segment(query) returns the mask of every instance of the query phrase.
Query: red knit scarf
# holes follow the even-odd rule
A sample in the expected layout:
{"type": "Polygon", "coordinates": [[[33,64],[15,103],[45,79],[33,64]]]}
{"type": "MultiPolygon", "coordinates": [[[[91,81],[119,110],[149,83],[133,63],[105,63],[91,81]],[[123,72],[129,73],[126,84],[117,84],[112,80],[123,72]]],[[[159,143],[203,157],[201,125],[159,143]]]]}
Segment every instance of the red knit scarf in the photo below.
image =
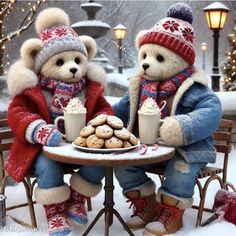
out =
{"type": "Polygon", "coordinates": [[[81,92],[85,86],[86,80],[86,78],[83,78],[77,82],[65,82],[59,81],[55,79],[43,76],[44,75],[39,75],[39,83],[42,88],[48,91],[53,95],[50,110],[50,114],[53,121],[57,116],[64,114],[63,113],[62,107],[66,107],[70,99],[74,97],[77,93],[81,92]]]}
{"type": "MultiPolygon", "coordinates": [[[[161,81],[151,81],[147,80],[142,77],[141,80],[141,93],[140,102],[139,106],[141,107],[143,103],[146,99],[150,97],[154,99],[157,103],[158,106],[161,107],[163,103],[163,101],[167,99],[169,97],[173,96],[184,81],[193,74],[195,70],[193,66],[190,66],[190,67],[186,69],[180,73],[167,80],[161,81]]],[[[162,118],[163,118],[169,115],[168,107],[166,106],[165,106],[162,111],[162,118]]]]}

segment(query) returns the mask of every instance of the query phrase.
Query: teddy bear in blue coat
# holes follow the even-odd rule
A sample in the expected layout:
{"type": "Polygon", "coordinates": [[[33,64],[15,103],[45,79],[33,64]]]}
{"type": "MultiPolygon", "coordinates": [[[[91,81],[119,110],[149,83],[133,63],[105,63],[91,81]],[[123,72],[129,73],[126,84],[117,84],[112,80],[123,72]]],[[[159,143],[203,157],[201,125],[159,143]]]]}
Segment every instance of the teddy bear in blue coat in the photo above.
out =
{"type": "Polygon", "coordinates": [[[195,37],[194,30],[191,24],[193,19],[191,9],[188,5],[177,3],[170,7],[166,18],[160,20],[149,30],[140,32],[136,38],[136,45],[138,52],[139,71],[136,76],[130,78],[129,92],[113,107],[115,114],[122,119],[130,131],[135,132],[135,128],[139,125],[137,121],[137,112],[145,100],[151,97],[160,106],[166,100],[166,105],[162,112],[163,123],[160,129],[160,138],[164,144],[176,147],[176,155],[171,160],[161,163],[140,166],[116,167],[115,173],[125,196],[134,208],[133,216],[126,222],[131,229],[144,228],[145,235],[159,236],[176,232],[181,228],[183,223],[182,219],[185,209],[191,207],[193,202],[194,188],[197,176],[207,163],[214,163],[216,155],[212,134],[218,127],[221,117],[221,105],[219,99],[207,85],[207,80],[203,72],[194,66],[195,56],[194,43],[195,37]],[[165,168],[165,178],[163,184],[156,192],[155,182],[144,172],[160,165],[165,168]]]}

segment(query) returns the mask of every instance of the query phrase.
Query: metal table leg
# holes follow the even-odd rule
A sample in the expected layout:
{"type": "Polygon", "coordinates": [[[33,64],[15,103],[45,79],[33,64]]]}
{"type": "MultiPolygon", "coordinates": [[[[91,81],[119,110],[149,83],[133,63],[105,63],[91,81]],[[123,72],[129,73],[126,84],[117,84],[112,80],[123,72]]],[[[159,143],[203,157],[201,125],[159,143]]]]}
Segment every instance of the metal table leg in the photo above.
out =
{"type": "Polygon", "coordinates": [[[103,204],[104,206],[104,208],[100,211],[92,222],[84,233],[83,236],[87,236],[90,231],[96,223],[103,213],[105,213],[105,230],[104,234],[105,236],[109,236],[109,228],[113,223],[113,214],[115,214],[117,218],[123,226],[130,236],[135,236],[126,224],[120,215],[114,208],[113,193],[114,189],[113,180],[113,167],[106,167],[105,184],[104,188],[105,192],[105,200],[103,204]]]}

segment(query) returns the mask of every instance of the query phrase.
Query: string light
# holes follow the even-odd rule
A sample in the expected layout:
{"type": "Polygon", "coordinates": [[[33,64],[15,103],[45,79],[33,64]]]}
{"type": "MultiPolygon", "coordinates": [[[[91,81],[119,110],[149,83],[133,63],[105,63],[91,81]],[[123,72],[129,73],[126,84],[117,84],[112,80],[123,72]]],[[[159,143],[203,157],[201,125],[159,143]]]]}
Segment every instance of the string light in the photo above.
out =
{"type": "MultiPolygon", "coordinates": [[[[28,2],[25,7],[23,7],[19,9],[22,13],[26,13],[25,17],[22,21],[20,26],[16,31],[5,34],[2,33],[0,36],[0,50],[2,50],[2,54],[3,54],[6,47],[3,43],[8,42],[14,37],[19,37],[21,33],[27,29],[32,23],[32,18],[33,16],[40,4],[45,2],[45,0],[37,0],[37,3],[36,1],[28,2]]],[[[0,12],[1,19],[0,22],[1,28],[4,29],[5,27],[3,24],[3,18],[5,22],[9,21],[8,16],[14,8],[14,6],[17,1],[18,0],[11,0],[9,1],[1,1],[1,5],[0,12]]],[[[10,64],[9,59],[10,59],[9,55],[5,55],[8,60],[5,64],[9,66],[10,64]]],[[[0,66],[1,68],[5,68],[3,62],[0,66]]],[[[3,73],[7,73],[6,69],[3,73]]]]}
{"type": "Polygon", "coordinates": [[[122,45],[123,46],[118,46],[120,45],[116,42],[118,41],[113,40],[112,41],[115,45],[117,49],[124,50],[126,50],[124,46],[122,45]]]}

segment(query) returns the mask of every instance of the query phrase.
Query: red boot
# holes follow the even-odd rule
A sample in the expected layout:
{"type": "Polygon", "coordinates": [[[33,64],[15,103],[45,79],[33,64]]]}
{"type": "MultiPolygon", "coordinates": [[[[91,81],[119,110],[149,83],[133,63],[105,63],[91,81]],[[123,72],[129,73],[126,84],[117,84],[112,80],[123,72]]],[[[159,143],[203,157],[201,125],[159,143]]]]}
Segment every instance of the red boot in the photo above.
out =
{"type": "Polygon", "coordinates": [[[86,199],[89,197],[93,197],[97,195],[100,191],[102,187],[102,184],[94,184],[88,181],[81,177],[78,173],[74,173],[71,177],[70,182],[71,188],[70,186],[71,191],[70,200],[69,198],[68,207],[68,219],[72,220],[76,223],[82,224],[86,224],[88,222],[87,213],[85,205],[86,199]]]}
{"type": "Polygon", "coordinates": [[[47,217],[49,235],[52,236],[63,236],[68,235],[71,231],[70,227],[67,220],[67,204],[70,194],[70,190],[67,184],[61,186],[47,189],[37,188],[35,190],[35,198],[37,202],[43,204],[46,214],[46,219],[47,217]]]}
{"type": "Polygon", "coordinates": [[[44,205],[45,210],[48,224],[48,228],[49,234],[51,236],[57,236],[68,235],[71,231],[70,227],[67,221],[67,201],[64,201],[64,202],[56,204],[44,205]]]}
{"type": "Polygon", "coordinates": [[[87,199],[87,197],[77,192],[71,188],[71,193],[70,198],[68,202],[68,218],[71,220],[75,221],[76,223],[83,224],[87,224],[88,220],[87,213],[85,205],[85,203],[87,199]]]}

